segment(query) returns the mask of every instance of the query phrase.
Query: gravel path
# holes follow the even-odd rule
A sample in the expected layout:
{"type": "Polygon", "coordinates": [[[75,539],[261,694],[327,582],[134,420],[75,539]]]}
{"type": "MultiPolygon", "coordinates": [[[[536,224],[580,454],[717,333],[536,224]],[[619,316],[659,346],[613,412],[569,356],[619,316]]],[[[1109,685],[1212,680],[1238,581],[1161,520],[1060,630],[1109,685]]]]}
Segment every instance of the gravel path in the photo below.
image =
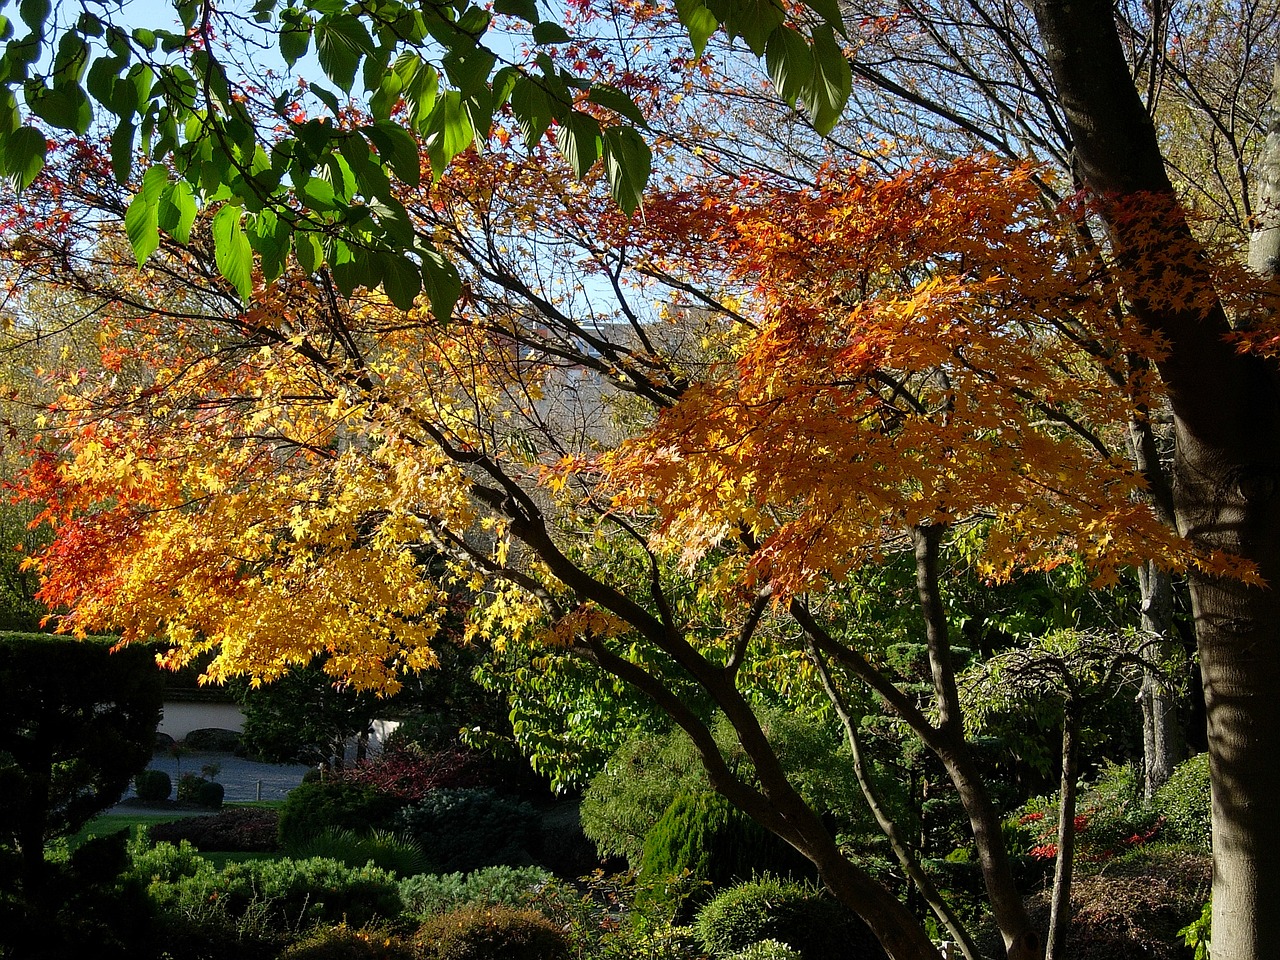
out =
{"type": "MultiPolygon", "coordinates": [[[[179,775],[191,773],[209,775],[209,771],[216,765],[218,771],[212,778],[223,785],[225,790],[224,801],[239,802],[258,800],[279,800],[300,783],[310,767],[297,764],[280,765],[255,762],[228,753],[197,751],[187,751],[179,760],[168,754],[156,754],[147,768],[166,772],[172,779],[175,791],[179,775]]],[[[135,796],[132,786],[126,797],[135,796]]]]}

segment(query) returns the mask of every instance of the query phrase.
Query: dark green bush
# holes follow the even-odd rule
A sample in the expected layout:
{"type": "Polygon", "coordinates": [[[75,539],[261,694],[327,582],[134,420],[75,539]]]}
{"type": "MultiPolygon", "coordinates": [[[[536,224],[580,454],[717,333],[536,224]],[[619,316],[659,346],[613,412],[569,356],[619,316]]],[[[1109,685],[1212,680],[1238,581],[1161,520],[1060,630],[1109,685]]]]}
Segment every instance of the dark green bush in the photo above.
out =
{"type": "Polygon", "coordinates": [[[678,795],[645,839],[638,879],[641,890],[636,903],[642,910],[673,909],[678,916],[690,898],[697,903],[696,884],[719,888],[766,871],[788,877],[805,878],[813,875],[812,867],[799,853],[713,792],[678,795]],[[687,882],[672,888],[666,881],[684,876],[693,882],[694,890],[687,882]]]}
{"type": "Polygon", "coordinates": [[[279,840],[282,847],[288,850],[321,833],[329,827],[362,831],[390,826],[396,813],[403,805],[403,801],[365,786],[334,782],[313,782],[300,784],[288,794],[280,810],[279,825],[279,840]]]}
{"type": "Polygon", "coordinates": [[[414,937],[414,943],[424,960],[568,960],[569,945],[563,932],[553,923],[535,911],[513,909],[501,906],[466,907],[430,918],[421,925],[414,937]]]}
{"type": "Polygon", "coordinates": [[[1210,794],[1208,753],[1193,757],[1179,765],[1165,784],[1156,791],[1151,804],[1153,811],[1165,819],[1159,837],[1170,842],[1190,844],[1206,851],[1210,849],[1211,836],[1210,817],[1210,794]]]}
{"type": "Polygon", "coordinates": [[[222,785],[216,782],[207,780],[194,774],[185,774],[179,779],[177,791],[177,802],[213,809],[219,809],[222,805],[225,790],[222,785]]]}
{"type": "Polygon", "coordinates": [[[397,937],[387,931],[378,928],[364,929],[353,929],[344,923],[334,927],[318,928],[298,942],[284,950],[280,955],[280,960],[414,960],[413,951],[397,937]]]}
{"type": "Polygon", "coordinates": [[[432,916],[469,905],[501,905],[513,907],[527,906],[541,889],[554,881],[552,875],[537,867],[494,866],[475,870],[468,874],[456,873],[441,875],[423,874],[407,878],[400,883],[400,895],[405,914],[421,918],[432,916]]]}
{"type": "Polygon", "coordinates": [[[203,728],[190,731],[183,739],[183,745],[187,748],[193,750],[233,753],[239,750],[241,745],[241,736],[234,731],[220,728],[203,728]]]}
{"type": "Polygon", "coordinates": [[[528,864],[538,851],[538,820],[536,811],[530,804],[500,795],[488,788],[436,789],[420,802],[401,811],[394,820],[395,829],[413,838],[423,850],[436,872],[468,871],[487,866],[528,864]]]}
{"type": "Polygon", "coordinates": [[[867,927],[852,912],[829,898],[795,883],[764,876],[727,889],[718,894],[699,911],[695,927],[696,934],[707,951],[717,957],[732,954],[762,940],[777,940],[797,950],[805,960],[825,960],[836,956],[852,960],[884,957],[883,952],[867,927]]]}
{"type": "Polygon", "coordinates": [[[152,802],[166,800],[170,797],[173,788],[171,779],[167,773],[157,770],[144,770],[136,775],[134,781],[136,794],[140,800],[152,802]]]}

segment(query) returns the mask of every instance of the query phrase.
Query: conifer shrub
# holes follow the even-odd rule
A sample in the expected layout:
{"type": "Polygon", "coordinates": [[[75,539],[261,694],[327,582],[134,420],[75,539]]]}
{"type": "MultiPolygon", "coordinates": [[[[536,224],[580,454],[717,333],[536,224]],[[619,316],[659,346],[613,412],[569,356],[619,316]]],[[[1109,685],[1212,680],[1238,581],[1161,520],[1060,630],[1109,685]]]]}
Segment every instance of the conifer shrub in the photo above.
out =
{"type": "Polygon", "coordinates": [[[224,787],[217,782],[208,780],[194,774],[186,774],[181,777],[178,783],[177,794],[177,802],[213,809],[218,809],[222,806],[224,795],[224,787]]]}
{"type": "Polygon", "coordinates": [[[364,785],[339,782],[305,782],[290,791],[280,809],[278,835],[281,847],[289,850],[330,828],[364,831],[391,826],[394,816],[403,806],[402,800],[364,785]]]}
{"type": "Polygon", "coordinates": [[[434,790],[418,803],[404,809],[394,818],[393,828],[415,840],[424,852],[435,872],[469,871],[488,866],[528,864],[537,854],[539,837],[537,812],[531,804],[500,795],[488,787],[434,790]]]}
{"type": "Polygon", "coordinates": [[[414,935],[413,942],[423,960],[569,960],[570,948],[566,936],[554,923],[535,911],[494,905],[465,907],[432,917],[424,922],[414,935]]]}
{"type": "Polygon", "coordinates": [[[501,905],[515,908],[529,905],[536,895],[555,880],[550,873],[535,866],[518,867],[496,866],[475,870],[468,874],[457,872],[443,875],[423,874],[402,879],[399,889],[404,913],[423,919],[469,905],[501,905]]]}
{"type": "Polygon", "coordinates": [[[333,859],[353,868],[371,864],[403,878],[423,873],[427,868],[427,861],[420,847],[410,838],[384,830],[374,830],[367,833],[361,833],[348,829],[330,827],[320,834],[295,846],[291,852],[293,856],[304,859],[317,857],[333,859]]]}
{"type": "Polygon", "coordinates": [[[867,926],[850,911],[833,900],[799,884],[765,875],[731,887],[717,894],[699,912],[694,927],[697,937],[708,952],[717,957],[730,956],[764,940],[776,940],[792,948],[805,960],[825,960],[836,956],[852,960],[883,960],[884,954],[867,926]]]}
{"type": "Polygon", "coordinates": [[[714,792],[702,791],[678,795],[646,837],[638,877],[637,905],[642,911],[669,910],[678,918],[707,895],[708,888],[720,888],[765,871],[788,877],[805,878],[813,876],[812,866],[800,854],[714,792]],[[684,882],[669,884],[673,878],[684,878],[684,882]]]}
{"type": "Polygon", "coordinates": [[[140,772],[134,778],[135,791],[138,798],[143,801],[152,802],[167,800],[171,795],[173,788],[171,779],[165,771],[147,769],[140,772]]]}

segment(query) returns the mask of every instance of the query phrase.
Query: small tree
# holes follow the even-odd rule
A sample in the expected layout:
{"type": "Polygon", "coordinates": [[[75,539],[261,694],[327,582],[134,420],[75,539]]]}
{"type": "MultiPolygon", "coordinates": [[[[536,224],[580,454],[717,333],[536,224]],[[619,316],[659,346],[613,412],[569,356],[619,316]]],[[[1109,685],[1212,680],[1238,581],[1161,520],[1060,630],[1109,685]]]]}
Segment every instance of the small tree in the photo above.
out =
{"type": "Polygon", "coordinates": [[[150,757],[161,712],[163,689],[160,673],[146,649],[129,647],[113,653],[110,643],[32,634],[0,634],[0,848],[9,848],[19,859],[18,872],[24,899],[30,902],[41,892],[45,878],[44,847],[49,840],[74,833],[102,809],[117,801],[150,757]]]}

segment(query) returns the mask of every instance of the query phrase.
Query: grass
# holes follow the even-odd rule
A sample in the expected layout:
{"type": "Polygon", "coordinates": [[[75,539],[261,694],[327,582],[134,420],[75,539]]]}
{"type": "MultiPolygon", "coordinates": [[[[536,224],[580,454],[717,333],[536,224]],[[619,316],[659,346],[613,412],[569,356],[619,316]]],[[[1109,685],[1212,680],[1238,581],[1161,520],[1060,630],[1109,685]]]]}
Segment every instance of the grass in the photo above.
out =
{"type": "MultiPolygon", "coordinates": [[[[131,812],[111,812],[102,814],[92,820],[67,840],[68,847],[73,850],[91,837],[111,835],[125,829],[129,829],[131,837],[136,837],[140,828],[153,826],[195,816],[211,815],[211,810],[174,810],[161,813],[131,812]]],[[[254,859],[274,859],[283,855],[275,853],[243,852],[210,852],[201,855],[220,868],[230,862],[241,862],[254,859]]],[[[279,807],[283,802],[279,800],[241,802],[225,804],[224,808],[240,807],[259,808],[279,807]]]]}

